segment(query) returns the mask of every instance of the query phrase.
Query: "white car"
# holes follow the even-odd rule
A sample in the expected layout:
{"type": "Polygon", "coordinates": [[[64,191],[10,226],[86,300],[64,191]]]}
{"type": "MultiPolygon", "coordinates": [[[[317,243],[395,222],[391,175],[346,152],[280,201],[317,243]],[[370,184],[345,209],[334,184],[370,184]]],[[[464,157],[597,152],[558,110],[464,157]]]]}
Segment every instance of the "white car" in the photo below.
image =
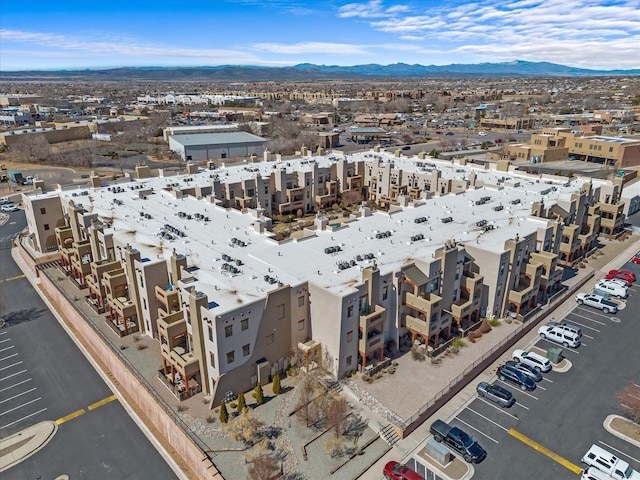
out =
{"type": "Polygon", "coordinates": [[[552,368],[550,361],[545,357],[534,352],[529,352],[519,349],[515,349],[512,354],[513,360],[521,362],[534,368],[539,371],[544,372],[549,372],[552,368]]]}
{"type": "Polygon", "coordinates": [[[579,346],[581,342],[578,334],[572,331],[567,330],[560,326],[543,325],[537,330],[541,338],[549,340],[567,347],[575,348],[579,346]]]}
{"type": "Polygon", "coordinates": [[[608,294],[613,297],[621,299],[626,299],[628,296],[628,291],[626,286],[623,286],[617,283],[611,282],[607,280],[602,280],[595,285],[594,289],[599,290],[608,294]]]}
{"type": "Polygon", "coordinates": [[[478,136],[487,136],[487,133],[485,132],[478,132],[478,136]]]}
{"type": "Polygon", "coordinates": [[[13,204],[5,204],[0,207],[0,210],[4,212],[13,212],[18,211],[18,207],[13,204]]]}

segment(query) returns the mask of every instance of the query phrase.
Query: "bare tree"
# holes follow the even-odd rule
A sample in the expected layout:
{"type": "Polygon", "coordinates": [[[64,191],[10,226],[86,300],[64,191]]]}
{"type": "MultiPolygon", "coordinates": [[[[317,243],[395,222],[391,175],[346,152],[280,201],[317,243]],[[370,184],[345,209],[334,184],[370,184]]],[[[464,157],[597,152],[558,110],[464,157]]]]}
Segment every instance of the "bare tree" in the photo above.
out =
{"type": "Polygon", "coordinates": [[[249,469],[250,478],[256,480],[271,480],[277,472],[277,466],[273,458],[269,455],[265,455],[256,459],[253,464],[249,469]]]}
{"type": "Polygon", "coordinates": [[[347,423],[347,415],[349,408],[346,400],[337,394],[333,393],[328,396],[329,398],[325,406],[325,416],[327,420],[327,425],[334,430],[334,434],[336,438],[340,438],[343,434],[347,423]]]}
{"type": "Polygon", "coordinates": [[[222,425],[221,429],[227,433],[235,441],[241,441],[246,445],[251,446],[255,444],[258,438],[260,429],[264,426],[264,423],[260,421],[253,415],[253,411],[249,408],[245,408],[239,416],[232,421],[222,425]]]}
{"type": "MultiPolygon", "coordinates": [[[[625,417],[637,424],[640,424],[640,387],[632,382],[616,394],[616,397],[623,409],[623,413],[625,417]]],[[[637,425],[638,432],[640,433],[640,425],[637,425]]]]}

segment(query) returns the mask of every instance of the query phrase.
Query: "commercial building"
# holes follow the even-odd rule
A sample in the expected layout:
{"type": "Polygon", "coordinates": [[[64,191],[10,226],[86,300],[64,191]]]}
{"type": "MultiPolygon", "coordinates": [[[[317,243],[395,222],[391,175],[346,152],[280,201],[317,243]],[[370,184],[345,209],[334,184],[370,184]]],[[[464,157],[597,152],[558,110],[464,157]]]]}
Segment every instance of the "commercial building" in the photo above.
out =
{"type": "Polygon", "coordinates": [[[169,148],[180,156],[184,161],[202,161],[216,159],[222,159],[244,157],[249,157],[253,155],[262,156],[264,152],[265,139],[246,132],[226,132],[222,133],[212,133],[177,135],[173,135],[169,137],[169,148]]]}
{"type": "Polygon", "coordinates": [[[505,161],[491,167],[391,155],[379,151],[348,155],[304,156],[293,160],[245,164],[169,177],[148,177],[148,168],[128,183],[102,185],[96,179],[88,189],[24,194],[32,250],[44,252],[57,248],[63,269],[87,291],[86,302],[102,315],[117,337],[137,332],[157,339],[163,356],[157,375],[179,400],[204,391],[216,406],[227,392],[241,392],[266,382],[289,366],[292,346],[308,365],[321,364],[337,378],[355,370],[386,364],[398,348],[418,342],[434,353],[445,342],[477,325],[482,317],[529,314],[559,289],[563,265],[571,265],[593,246],[601,229],[620,230],[623,218],[619,185],[597,180],[532,177],[512,170],[505,161]],[[329,207],[350,198],[351,210],[334,219],[318,211],[310,225],[287,234],[273,232],[272,214],[329,207]],[[372,210],[362,199],[384,203],[383,210],[372,210]]]}

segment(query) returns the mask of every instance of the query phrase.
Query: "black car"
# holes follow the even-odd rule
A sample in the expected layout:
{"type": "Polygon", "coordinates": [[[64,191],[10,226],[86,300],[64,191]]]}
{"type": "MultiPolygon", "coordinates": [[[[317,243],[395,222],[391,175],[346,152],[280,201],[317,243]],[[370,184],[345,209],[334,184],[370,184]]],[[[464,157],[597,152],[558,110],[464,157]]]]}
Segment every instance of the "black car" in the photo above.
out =
{"type": "Polygon", "coordinates": [[[531,391],[536,389],[536,384],[534,380],[530,377],[521,372],[513,367],[505,365],[503,365],[497,368],[497,374],[498,378],[502,381],[509,381],[519,386],[523,390],[527,390],[531,391]]]}
{"type": "Polygon", "coordinates": [[[542,379],[542,373],[535,368],[521,362],[520,362],[510,360],[504,363],[506,364],[504,365],[512,367],[530,377],[536,382],[541,381],[542,379]]]}

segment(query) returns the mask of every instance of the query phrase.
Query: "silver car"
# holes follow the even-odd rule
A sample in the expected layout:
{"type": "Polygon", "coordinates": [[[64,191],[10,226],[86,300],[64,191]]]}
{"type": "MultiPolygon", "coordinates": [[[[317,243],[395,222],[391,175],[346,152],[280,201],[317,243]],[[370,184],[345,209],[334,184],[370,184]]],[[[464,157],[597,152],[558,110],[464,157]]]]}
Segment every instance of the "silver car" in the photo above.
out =
{"type": "Polygon", "coordinates": [[[493,401],[497,403],[502,407],[511,407],[515,403],[515,399],[510,391],[498,385],[492,385],[486,382],[480,382],[477,386],[477,392],[479,396],[493,401]]]}

